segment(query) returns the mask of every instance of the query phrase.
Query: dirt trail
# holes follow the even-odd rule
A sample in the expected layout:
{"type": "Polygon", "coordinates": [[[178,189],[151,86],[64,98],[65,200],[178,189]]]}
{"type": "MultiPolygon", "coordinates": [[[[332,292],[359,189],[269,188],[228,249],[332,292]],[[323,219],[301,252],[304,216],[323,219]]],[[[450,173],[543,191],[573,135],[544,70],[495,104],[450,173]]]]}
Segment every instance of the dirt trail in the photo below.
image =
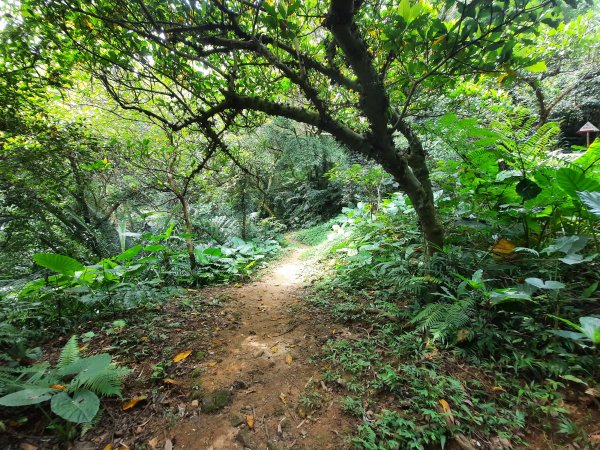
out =
{"type": "Polygon", "coordinates": [[[284,258],[273,263],[268,273],[259,280],[237,287],[227,287],[222,290],[232,299],[227,303],[226,311],[238,319],[239,329],[219,331],[216,337],[223,345],[215,355],[217,364],[207,368],[202,377],[202,392],[213,392],[220,389],[232,392],[230,404],[217,414],[202,413],[187,422],[178,424],[173,431],[175,448],[224,450],[235,449],[347,449],[342,437],[351,429],[350,421],[339,409],[338,403],[331,400],[332,396],[320,381],[320,369],[308,359],[318,353],[327,329],[315,326],[315,322],[303,312],[301,307],[303,278],[308,271],[310,262],[300,260],[300,256],[306,247],[292,249],[284,258]],[[320,407],[314,410],[299,403],[300,395],[317,391],[316,397],[320,407]],[[254,429],[248,426],[247,415],[254,418],[254,429]]]}

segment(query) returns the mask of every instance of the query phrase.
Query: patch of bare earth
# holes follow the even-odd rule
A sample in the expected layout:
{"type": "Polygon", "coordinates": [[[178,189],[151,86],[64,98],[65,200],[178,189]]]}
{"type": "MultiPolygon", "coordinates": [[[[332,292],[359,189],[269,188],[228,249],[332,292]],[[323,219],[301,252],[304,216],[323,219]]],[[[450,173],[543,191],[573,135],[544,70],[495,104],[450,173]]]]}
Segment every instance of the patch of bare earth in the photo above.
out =
{"type": "MultiPolygon", "coordinates": [[[[201,378],[201,390],[206,393],[227,390],[231,392],[229,403],[225,408],[212,414],[202,413],[173,427],[170,433],[176,448],[189,449],[339,449],[347,448],[342,437],[352,429],[351,420],[339,411],[339,407],[320,380],[319,368],[308,360],[318,353],[322,341],[312,324],[311,318],[302,313],[301,303],[303,275],[308,270],[298,258],[304,249],[296,249],[273,265],[273,270],[258,281],[236,287],[225,288],[231,299],[225,309],[239,317],[237,330],[225,330],[217,336],[223,346],[215,354],[217,363],[207,367],[201,378]],[[301,398],[308,392],[317,392],[315,405],[301,398]]],[[[199,409],[205,404],[204,398],[199,409]]]]}

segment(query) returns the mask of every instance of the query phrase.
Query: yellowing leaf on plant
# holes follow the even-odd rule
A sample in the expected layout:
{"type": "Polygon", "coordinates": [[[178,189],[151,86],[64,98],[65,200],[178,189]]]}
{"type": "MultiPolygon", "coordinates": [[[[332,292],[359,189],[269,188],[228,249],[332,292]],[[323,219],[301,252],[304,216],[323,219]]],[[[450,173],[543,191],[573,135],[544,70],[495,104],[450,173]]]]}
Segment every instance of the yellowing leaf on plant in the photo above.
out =
{"type": "Polygon", "coordinates": [[[293,360],[292,356],[288,353],[289,354],[286,354],[285,358],[285,362],[287,365],[291,365],[293,360]]]}
{"type": "Polygon", "coordinates": [[[63,391],[67,388],[63,385],[57,384],[54,384],[50,385],[50,388],[62,391],[63,391]]]}
{"type": "Polygon", "coordinates": [[[441,41],[447,36],[443,35],[439,37],[434,40],[432,45],[434,46],[441,42],[441,41]]]}
{"type": "Polygon", "coordinates": [[[249,428],[250,429],[254,429],[254,426],[255,424],[253,415],[247,415],[246,418],[246,422],[249,428]]]}
{"type": "Polygon", "coordinates": [[[280,393],[279,398],[286,406],[287,404],[286,395],[284,393],[280,393]]]}
{"type": "Polygon", "coordinates": [[[147,395],[139,395],[126,402],[123,403],[121,407],[124,411],[131,409],[137,405],[140,402],[147,399],[147,395]]]}
{"type": "Polygon", "coordinates": [[[457,338],[456,336],[457,343],[461,343],[469,339],[469,334],[470,334],[468,329],[459,329],[457,332],[457,338]]]}
{"type": "Polygon", "coordinates": [[[179,353],[174,357],[173,358],[173,362],[176,363],[177,363],[186,359],[192,352],[192,350],[188,350],[179,353]]]}

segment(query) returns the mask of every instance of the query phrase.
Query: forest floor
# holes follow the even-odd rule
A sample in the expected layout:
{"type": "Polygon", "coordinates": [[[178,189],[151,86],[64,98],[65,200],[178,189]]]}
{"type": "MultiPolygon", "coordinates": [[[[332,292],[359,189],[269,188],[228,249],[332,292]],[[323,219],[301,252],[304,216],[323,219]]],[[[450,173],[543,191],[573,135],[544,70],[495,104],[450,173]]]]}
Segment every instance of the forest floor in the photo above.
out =
{"type": "MultiPolygon", "coordinates": [[[[103,352],[110,353],[118,364],[133,369],[125,381],[124,398],[104,398],[102,417],[82,438],[75,429],[56,427],[49,433],[47,418],[42,412],[28,409],[25,416],[0,417],[9,426],[5,433],[0,433],[0,448],[25,450],[73,448],[77,450],[174,449],[223,450],[247,449],[256,450],[298,450],[347,449],[351,447],[349,437],[363,419],[342,412],[340,397],[346,393],[336,382],[327,382],[321,377],[327,367],[321,360],[323,345],[329,340],[341,337],[353,338],[352,329],[335,322],[323,311],[310,306],[308,300],[312,290],[312,281],[324,266],[318,261],[323,249],[293,243],[284,255],[250,280],[241,283],[186,290],[172,300],[112,317],[104,323],[92,322],[82,323],[77,331],[80,336],[94,335],[82,344],[82,353],[87,356],[103,352]]],[[[527,431],[531,449],[553,448],[545,434],[527,431]]],[[[46,358],[54,361],[69,335],[43,346],[46,358]]],[[[466,448],[450,441],[446,448],[466,448]]]]}
{"type": "Polygon", "coordinates": [[[179,449],[235,449],[239,448],[264,449],[344,449],[343,437],[352,428],[349,418],[340,412],[336,401],[321,401],[328,396],[329,389],[320,380],[320,368],[309,359],[319,353],[320,347],[328,335],[327,326],[316,322],[304,312],[301,304],[303,293],[303,277],[309,272],[308,261],[302,261],[300,256],[307,248],[300,247],[294,249],[273,265],[271,270],[259,280],[236,287],[225,287],[221,290],[231,299],[225,308],[226,314],[238,314],[239,328],[222,332],[219,336],[223,344],[218,353],[219,362],[205,371],[202,387],[209,392],[232,391],[230,404],[218,414],[201,414],[173,428],[172,435],[179,449]],[[319,410],[312,410],[309,392],[319,391],[319,410]]]}
{"type": "MultiPolygon", "coordinates": [[[[155,311],[127,315],[124,329],[110,330],[105,327],[96,331],[97,337],[86,345],[86,351],[93,353],[104,351],[113,354],[117,362],[134,370],[125,383],[124,399],[104,399],[105,411],[99,423],[74,445],[76,449],[210,449],[215,450],[254,449],[347,449],[350,445],[345,438],[355,426],[356,420],[342,412],[333,392],[321,379],[322,366],[310,358],[318,355],[322,346],[335,331],[334,325],[308,311],[302,304],[309,284],[306,278],[316,270],[315,249],[294,242],[286,253],[251,280],[238,284],[187,290],[182,296],[158,306],[155,311]],[[180,362],[174,362],[178,356],[185,356],[180,362]]],[[[25,448],[66,448],[66,444],[56,444],[55,440],[30,436],[18,440],[34,446],[25,448]]],[[[87,324],[80,329],[88,331],[94,324],[87,324]]],[[[57,342],[56,353],[64,343],[57,342]]]]}

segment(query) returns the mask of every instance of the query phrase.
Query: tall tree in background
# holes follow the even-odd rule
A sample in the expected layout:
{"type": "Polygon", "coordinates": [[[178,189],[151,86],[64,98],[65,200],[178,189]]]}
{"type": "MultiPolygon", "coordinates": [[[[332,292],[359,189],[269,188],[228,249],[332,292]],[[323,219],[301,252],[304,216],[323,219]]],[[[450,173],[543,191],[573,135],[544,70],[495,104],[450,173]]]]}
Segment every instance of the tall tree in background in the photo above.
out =
{"type": "Polygon", "coordinates": [[[476,77],[487,72],[497,74],[536,63],[529,54],[516,52],[518,39],[546,24],[554,26],[561,20],[562,2],[554,0],[396,1],[313,0],[263,1],[254,3],[241,0],[167,2],[155,0],[81,2],[77,0],[26,0],[22,5],[24,27],[73,46],[89,70],[103,82],[110,95],[124,108],[140,111],[176,131],[190,126],[217,140],[224,124],[234,120],[238,126],[250,126],[258,115],[283,116],[328,132],[349,149],[378,161],[394,178],[413,204],[430,253],[444,244],[444,232],[434,206],[433,193],[426,162],[427,154],[411,117],[430,104],[450,86],[465,77],[476,77]]]}

